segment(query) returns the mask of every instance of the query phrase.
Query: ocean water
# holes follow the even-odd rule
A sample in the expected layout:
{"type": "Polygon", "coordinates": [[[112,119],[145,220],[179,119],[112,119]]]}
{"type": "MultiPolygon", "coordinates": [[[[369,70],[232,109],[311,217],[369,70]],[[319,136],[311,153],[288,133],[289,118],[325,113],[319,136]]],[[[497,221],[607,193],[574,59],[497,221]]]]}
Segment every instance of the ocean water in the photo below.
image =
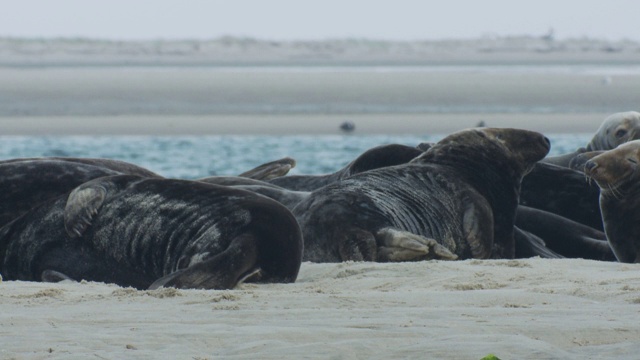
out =
{"type": "MultiPolygon", "coordinates": [[[[165,177],[191,179],[217,175],[236,175],[266,162],[288,156],[297,160],[297,166],[289,174],[320,174],[333,172],[341,168],[368,149],[383,144],[396,143],[414,146],[422,142],[435,142],[446,135],[445,134],[424,136],[415,135],[405,136],[364,135],[300,136],[63,136],[59,137],[47,136],[0,136],[0,159],[55,156],[108,158],[127,161],[152,170],[165,177]]],[[[588,142],[593,134],[547,134],[552,143],[551,156],[572,151],[588,142]]]]}

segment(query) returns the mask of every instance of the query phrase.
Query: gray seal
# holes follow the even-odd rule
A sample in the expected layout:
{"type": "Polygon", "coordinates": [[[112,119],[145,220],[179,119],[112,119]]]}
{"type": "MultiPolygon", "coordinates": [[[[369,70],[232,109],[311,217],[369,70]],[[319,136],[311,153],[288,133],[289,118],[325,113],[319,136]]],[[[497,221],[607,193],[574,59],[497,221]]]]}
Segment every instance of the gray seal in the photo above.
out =
{"type": "Polygon", "coordinates": [[[514,230],[515,215],[522,177],[549,152],[549,140],[540,133],[516,129],[481,128],[464,130],[447,136],[424,153],[407,164],[382,168],[357,174],[317,190],[295,207],[293,211],[301,226],[305,242],[304,259],[315,262],[364,261],[401,261],[437,258],[446,259],[487,258],[511,258],[515,257],[514,230]]]}
{"type": "Polygon", "coordinates": [[[600,188],[600,206],[606,237],[617,259],[621,262],[630,263],[640,263],[640,169],[638,165],[640,161],[640,140],[634,140],[621,145],[615,149],[604,152],[586,161],[584,165],[584,172],[589,180],[594,180],[600,188]]]}
{"type": "Polygon", "coordinates": [[[568,167],[570,162],[578,155],[586,152],[611,150],[624,143],[633,140],[640,139],[640,113],[635,111],[626,111],[612,114],[605,118],[601,125],[587,145],[571,153],[548,157],[541,161],[565,167],[568,167]]]}
{"type": "Polygon", "coordinates": [[[99,177],[126,174],[130,171],[135,175],[159,177],[156,174],[127,163],[116,163],[80,159],[71,160],[67,158],[36,158],[32,159],[13,159],[0,162],[0,188],[4,191],[0,192],[0,227],[28,211],[37,204],[64,194],[85,182],[99,177]]]}
{"type": "Polygon", "coordinates": [[[119,175],[92,180],[79,186],[70,193],[44,203],[0,229],[0,268],[5,280],[53,281],[65,278],[112,283],[144,289],[165,286],[184,288],[228,289],[247,278],[253,281],[268,282],[294,282],[297,276],[302,256],[302,239],[299,226],[290,211],[273,200],[245,191],[193,181],[119,175]]]}

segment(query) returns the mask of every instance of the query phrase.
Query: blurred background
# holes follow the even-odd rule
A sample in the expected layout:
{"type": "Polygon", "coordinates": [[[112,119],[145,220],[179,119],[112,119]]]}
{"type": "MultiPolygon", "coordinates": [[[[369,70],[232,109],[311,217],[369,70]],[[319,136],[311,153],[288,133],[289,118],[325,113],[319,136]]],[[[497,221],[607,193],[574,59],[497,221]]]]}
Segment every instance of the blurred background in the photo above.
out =
{"type": "Polygon", "coordinates": [[[281,156],[292,156],[298,160],[298,172],[313,173],[335,170],[369,147],[390,142],[413,143],[436,140],[447,133],[475,125],[522,127],[545,132],[554,139],[552,154],[582,146],[608,114],[638,109],[640,94],[640,33],[636,29],[640,3],[629,1],[450,1],[438,4],[416,0],[299,2],[295,1],[111,1],[98,4],[79,0],[48,2],[24,0],[5,4],[0,15],[0,131],[4,137],[0,158],[52,155],[113,157],[142,164],[168,176],[191,177],[236,173],[281,156]]]}

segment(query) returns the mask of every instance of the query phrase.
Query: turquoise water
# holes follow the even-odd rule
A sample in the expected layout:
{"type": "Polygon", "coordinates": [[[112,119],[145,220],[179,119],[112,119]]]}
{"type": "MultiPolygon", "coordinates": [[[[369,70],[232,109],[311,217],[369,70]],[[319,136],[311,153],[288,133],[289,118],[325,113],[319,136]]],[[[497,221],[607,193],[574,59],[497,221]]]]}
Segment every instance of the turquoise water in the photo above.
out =
{"type": "MultiPolygon", "coordinates": [[[[414,146],[422,142],[436,142],[445,135],[418,136],[391,136],[377,135],[373,136],[349,135],[317,136],[306,135],[302,136],[117,136],[64,136],[60,137],[38,136],[0,136],[0,159],[51,156],[88,157],[108,158],[123,160],[145,167],[166,177],[190,179],[216,175],[236,175],[263,163],[287,156],[295,158],[298,165],[289,174],[317,174],[333,172],[340,168],[368,149],[382,144],[397,143],[414,146]]],[[[552,143],[551,156],[572,151],[588,142],[593,134],[547,134],[552,143]]]]}

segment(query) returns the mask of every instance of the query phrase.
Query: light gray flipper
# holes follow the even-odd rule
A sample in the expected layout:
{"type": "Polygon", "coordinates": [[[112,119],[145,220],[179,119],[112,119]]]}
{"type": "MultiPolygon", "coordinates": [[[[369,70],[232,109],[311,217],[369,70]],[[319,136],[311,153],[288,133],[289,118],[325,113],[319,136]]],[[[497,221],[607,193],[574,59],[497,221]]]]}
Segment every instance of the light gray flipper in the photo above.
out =
{"type": "Polygon", "coordinates": [[[410,261],[432,259],[453,260],[457,259],[457,256],[433,239],[428,238],[408,232],[390,228],[385,228],[380,230],[375,234],[379,245],[378,250],[378,261],[384,262],[391,261],[395,262],[404,261],[410,261]]]}

